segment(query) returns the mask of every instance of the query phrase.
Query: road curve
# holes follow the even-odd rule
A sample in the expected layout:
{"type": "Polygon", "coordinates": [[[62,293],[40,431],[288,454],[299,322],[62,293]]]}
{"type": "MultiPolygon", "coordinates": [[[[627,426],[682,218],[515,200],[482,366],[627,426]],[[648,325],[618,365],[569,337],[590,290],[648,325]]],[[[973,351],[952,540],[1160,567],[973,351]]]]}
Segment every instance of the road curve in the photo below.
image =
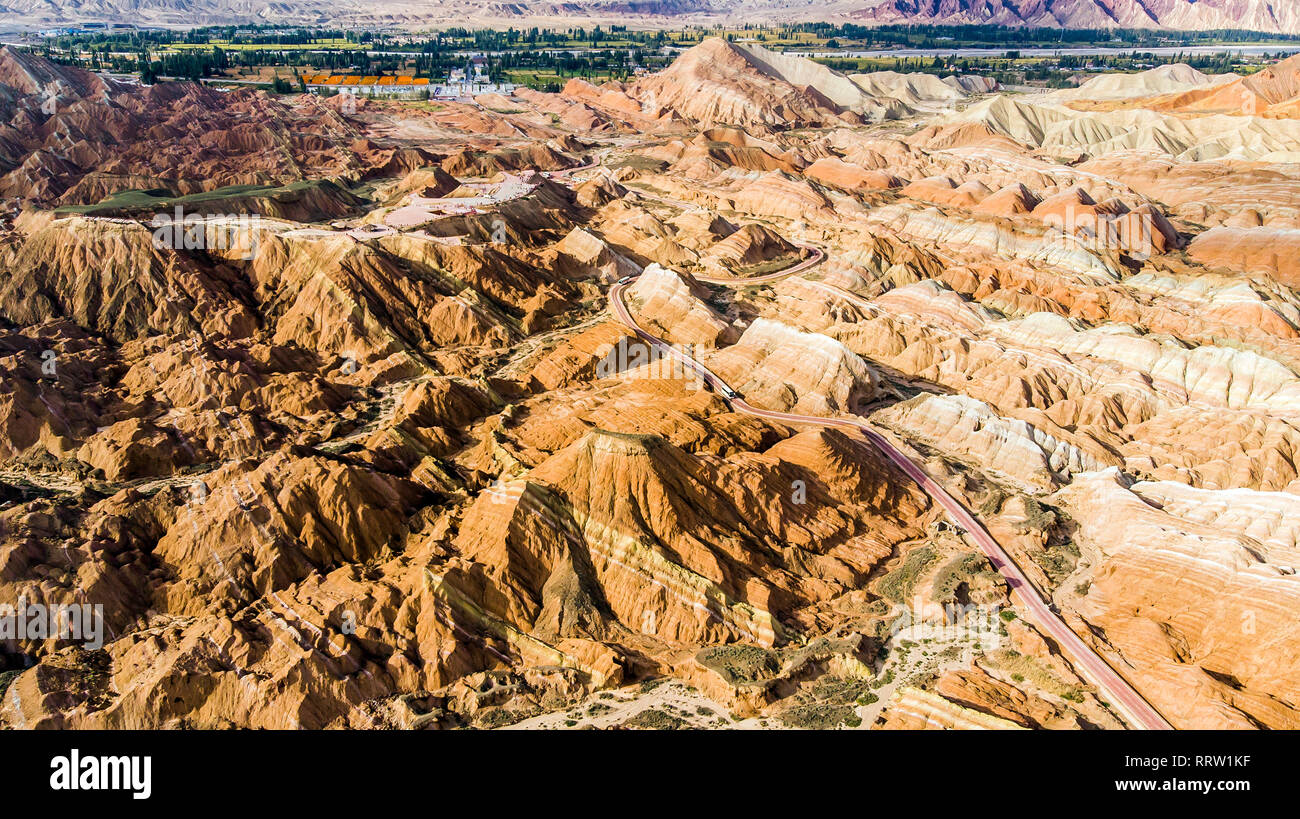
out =
{"type": "Polygon", "coordinates": [[[697,281],[724,286],[736,286],[763,283],[783,278],[800,273],[823,262],[826,258],[825,252],[820,248],[810,245],[798,245],[801,249],[810,251],[812,255],[794,265],[769,274],[747,278],[720,278],[700,276],[694,277],[697,281]]]}
{"type": "MultiPolygon", "coordinates": [[[[1106,701],[1114,707],[1135,727],[1148,730],[1171,730],[1172,726],[1110,665],[1094,650],[1082,641],[1046,602],[1016,563],[968,510],[886,438],[862,421],[793,414],[762,409],[750,405],[722,380],[691,356],[642,329],[629,312],[623,299],[623,291],[634,277],[627,277],[614,285],[609,292],[611,310],[618,319],[644,341],[694,371],[715,391],[726,398],[736,411],[780,422],[839,427],[859,431],[890,461],[916,482],[971,538],[1007,582],[1013,599],[1030,615],[1030,619],[1055,641],[1083,674],[1095,685],[1106,701]]],[[[802,272],[827,258],[821,249],[810,248],[816,255],[790,268],[760,277],[745,280],[696,278],[701,281],[728,286],[766,281],[802,272]]]]}

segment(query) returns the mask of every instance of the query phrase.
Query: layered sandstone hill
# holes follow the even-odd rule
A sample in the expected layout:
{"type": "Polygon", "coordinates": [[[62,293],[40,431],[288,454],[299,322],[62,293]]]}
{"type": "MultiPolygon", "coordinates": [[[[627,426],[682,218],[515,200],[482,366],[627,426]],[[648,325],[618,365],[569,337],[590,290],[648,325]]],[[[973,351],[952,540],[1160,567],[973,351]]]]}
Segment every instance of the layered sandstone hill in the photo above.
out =
{"type": "Polygon", "coordinates": [[[843,345],[826,336],[799,332],[783,324],[765,319],[758,319],[745,330],[735,345],[710,359],[715,369],[744,394],[761,400],[763,405],[782,410],[817,415],[832,415],[842,412],[853,412],[874,397],[877,379],[868,364],[843,345]]]}
{"type": "Polygon", "coordinates": [[[1287,613],[1296,605],[1297,585],[1276,566],[1297,556],[1289,518],[1295,511],[1294,496],[1274,499],[1260,492],[1248,500],[1262,524],[1282,527],[1265,548],[1249,533],[1239,504],[1247,499],[1225,497],[1207,489],[1196,493],[1184,486],[1140,483],[1129,487],[1112,472],[1102,472],[1066,490],[1061,500],[1085,522],[1080,537],[1096,567],[1078,610],[1083,619],[1098,626],[1115,649],[1135,658],[1135,676],[1143,678],[1143,689],[1162,710],[1180,723],[1225,727],[1276,727],[1292,724],[1292,661],[1259,649],[1259,636],[1274,645],[1292,644],[1296,626],[1287,613]]]}
{"type": "Polygon", "coordinates": [[[1235,80],[1235,75],[1207,75],[1185,64],[1171,64],[1131,74],[1107,74],[1094,77],[1080,84],[1077,88],[1058,90],[1045,95],[1050,100],[1077,100],[1090,101],[1119,100],[1185,92],[1197,89],[1206,89],[1235,80]]]}
{"type": "Polygon", "coordinates": [[[1300,287],[1300,228],[1266,228],[1256,225],[1249,227],[1216,227],[1198,235],[1188,250],[1189,254],[1206,265],[1228,267],[1246,272],[1267,275],[1287,285],[1300,287]]]}
{"type": "Polygon", "coordinates": [[[427,106],[367,99],[344,116],[336,102],[208,91],[183,83],[131,87],[6,51],[0,57],[8,191],[27,205],[0,226],[0,601],[103,606],[103,646],[31,633],[0,641],[0,725],[7,727],[605,727],[1122,728],[1128,719],[1011,595],[1005,577],[881,449],[892,445],[974,515],[1072,629],[1175,727],[1295,727],[1300,483],[1300,316],[1292,62],[1243,78],[1208,78],[1184,68],[1098,78],[1071,93],[1007,96],[976,78],[839,74],[800,58],[710,39],[658,76],[427,106]],[[1216,93],[1245,88],[1267,112],[1222,107],[1216,93]],[[163,231],[152,217],[180,206],[188,221],[163,231]],[[48,115],[39,102],[49,86],[61,100],[48,115]]]}
{"type": "MultiPolygon", "coordinates": [[[[838,121],[848,108],[809,83],[797,86],[750,48],[738,46],[719,39],[710,39],[689,51],[665,72],[638,82],[627,93],[649,109],[671,109],[686,117],[707,124],[719,123],[758,127],[820,125],[838,121]]],[[[838,96],[846,102],[861,102],[848,91],[838,96]]],[[[858,90],[845,80],[849,89],[858,90]]],[[[823,68],[826,78],[832,74],[823,68]]]]}
{"type": "Polygon", "coordinates": [[[890,407],[873,416],[877,422],[970,462],[1025,491],[1036,493],[1049,492],[1072,480],[1077,473],[1094,471],[1118,462],[1115,458],[1106,459],[1083,449],[1066,440],[1061,440],[1019,419],[1000,417],[981,401],[961,395],[943,396],[928,393],[890,407]]]}
{"type": "Polygon", "coordinates": [[[735,340],[738,332],[706,302],[707,292],[691,277],[652,263],[641,274],[628,292],[628,300],[640,322],[655,335],[674,343],[711,346],[735,340]]]}
{"type": "Polygon", "coordinates": [[[799,254],[799,249],[769,228],[759,225],[746,225],[736,230],[709,248],[703,260],[704,264],[712,267],[718,272],[744,275],[746,271],[760,271],[775,265],[788,266],[799,254]]]}
{"type": "Polygon", "coordinates": [[[1188,118],[1137,107],[1108,111],[1080,111],[1073,107],[997,97],[975,104],[952,120],[980,125],[990,133],[1008,137],[1059,156],[1072,152],[1098,156],[1125,150],[1165,153],[1189,161],[1235,159],[1292,164],[1300,154],[1300,123],[1288,119],[1264,129],[1253,119],[1220,114],[1188,118]]]}
{"type": "Polygon", "coordinates": [[[1290,57],[1249,76],[1229,74],[1206,76],[1185,65],[1170,65],[1133,75],[1109,75],[1095,78],[1075,89],[1054,92],[1043,97],[1044,101],[1061,102],[1075,110],[1104,112],[1130,109],[1141,109],[1178,114],[1185,118],[1212,115],[1295,119],[1300,112],[1300,57],[1290,57]]]}
{"type": "MultiPolygon", "coordinates": [[[[927,75],[903,75],[890,72],[845,75],[804,57],[775,52],[754,44],[733,43],[719,38],[709,38],[686,52],[665,71],[614,91],[640,102],[641,112],[662,119],[669,112],[707,127],[714,124],[728,124],[756,130],[891,120],[911,115],[917,107],[937,108],[977,93],[991,92],[996,85],[978,78],[952,77],[941,79],[927,75]]],[[[613,100],[600,99],[607,106],[613,100]]]]}
{"type": "Polygon", "coordinates": [[[525,481],[503,485],[500,496],[482,497],[467,514],[459,538],[465,566],[452,562],[442,582],[487,604],[475,616],[530,623],[552,638],[613,635],[630,626],[665,641],[687,644],[741,638],[766,646],[787,637],[780,619],[796,601],[817,601],[868,569],[880,554],[878,537],[898,537],[884,521],[860,530],[864,537],[845,527],[849,519],[880,515],[886,507],[870,505],[898,500],[861,459],[863,443],[828,433],[808,433],[778,445],[759,458],[721,460],[691,455],[656,437],[595,429],[537,466],[525,481]],[[822,521],[808,517],[785,497],[793,480],[813,481],[833,496],[848,493],[837,515],[822,521]],[[839,565],[838,576],[803,578],[784,569],[798,553],[810,561],[839,565]],[[489,582],[497,589],[484,595],[475,586],[489,582]],[[729,497],[720,484],[745,489],[729,497]],[[734,473],[737,480],[720,481],[718,471],[734,473]]]}
{"type": "MultiPolygon", "coordinates": [[[[609,81],[597,86],[580,79],[570,80],[558,94],[522,90],[509,100],[482,101],[501,112],[498,126],[476,121],[472,128],[504,136],[522,133],[533,137],[553,133],[555,123],[588,133],[629,134],[659,132],[680,135],[689,131],[695,138],[651,152],[657,157],[672,155],[700,178],[708,175],[711,162],[738,164],[728,159],[737,155],[766,169],[789,169],[795,154],[764,157],[752,148],[773,146],[756,136],[802,126],[845,125],[893,120],[924,111],[947,110],[959,102],[996,91],[996,83],[980,76],[938,76],[887,72],[845,75],[803,56],[773,52],[755,44],[735,43],[719,38],[708,38],[685,52],[666,71],[630,82],[609,81]]],[[[472,115],[463,111],[456,119],[465,128],[472,115]]],[[[450,114],[434,114],[439,122],[450,122],[450,114]]]]}
{"type": "Polygon", "coordinates": [[[978,93],[988,93],[997,89],[997,83],[992,79],[975,75],[939,77],[931,74],[883,71],[849,75],[850,79],[869,94],[880,97],[894,98],[909,106],[920,106],[957,101],[978,93]]]}
{"type": "MultiPolygon", "coordinates": [[[[1285,174],[1297,155],[1297,80],[1300,58],[1290,58],[1249,77],[1203,75],[1185,66],[1168,66],[1133,75],[1107,75],[1094,78],[1078,88],[1024,99],[994,98],[979,103],[919,136],[924,145],[978,144],[994,137],[1009,138],[1052,156],[1082,155],[1100,162],[1114,162],[1113,155],[1124,151],[1153,156],[1172,156],[1200,162],[1234,160],[1256,163],[1241,169],[1250,180],[1262,162],[1285,174]]],[[[1159,191],[1174,200],[1196,201],[1195,191],[1171,185],[1159,191]]],[[[1202,173],[1209,169],[1162,162],[1162,175],[1202,173]]]]}
{"type": "Polygon", "coordinates": [[[6,125],[0,129],[5,174],[0,179],[0,196],[41,202],[94,203],[124,189],[162,189],[182,195],[237,185],[289,183],[311,176],[361,175],[364,158],[349,150],[354,133],[337,114],[310,96],[289,103],[250,91],[223,93],[188,83],[166,83],[145,87],[103,78],[78,69],[53,65],[42,59],[6,46],[0,48],[0,112],[6,125]],[[146,141],[137,135],[152,134],[146,141]]]}

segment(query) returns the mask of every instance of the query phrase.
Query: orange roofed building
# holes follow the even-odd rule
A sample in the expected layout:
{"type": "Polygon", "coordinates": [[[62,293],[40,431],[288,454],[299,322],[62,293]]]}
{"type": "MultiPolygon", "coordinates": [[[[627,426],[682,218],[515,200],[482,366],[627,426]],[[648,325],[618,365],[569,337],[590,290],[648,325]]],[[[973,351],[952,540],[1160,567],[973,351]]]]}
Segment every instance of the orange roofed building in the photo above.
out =
{"type": "Polygon", "coordinates": [[[303,76],[303,80],[309,91],[319,93],[326,90],[346,90],[351,93],[367,95],[394,96],[412,95],[428,90],[433,96],[450,98],[490,92],[511,93],[515,86],[465,82],[437,85],[428,78],[405,75],[378,75],[314,74],[303,76]]]}

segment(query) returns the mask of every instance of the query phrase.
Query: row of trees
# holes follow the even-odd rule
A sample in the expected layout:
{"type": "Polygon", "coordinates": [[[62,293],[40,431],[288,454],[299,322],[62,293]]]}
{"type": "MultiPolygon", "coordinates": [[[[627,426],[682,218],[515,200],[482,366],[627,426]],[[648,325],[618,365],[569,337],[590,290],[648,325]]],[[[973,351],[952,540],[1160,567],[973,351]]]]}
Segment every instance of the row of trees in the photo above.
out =
{"type": "Polygon", "coordinates": [[[1259,65],[1266,61],[1283,55],[1262,55],[1259,59],[1245,60],[1238,54],[1186,55],[1181,53],[1167,56],[1135,51],[1112,55],[1066,55],[1019,60],[1016,52],[1007,52],[997,57],[964,57],[937,55],[932,57],[866,58],[834,58],[817,60],[832,68],[847,73],[882,70],[928,73],[943,76],[954,74],[982,74],[1005,84],[1041,83],[1051,87],[1068,87],[1076,84],[1078,73],[1084,71],[1134,71],[1148,69],[1156,66],[1184,62],[1206,73],[1225,73],[1259,65]]]}
{"type": "Polygon", "coordinates": [[[261,26],[216,26],[183,31],[161,30],[106,30],[56,38],[52,43],[62,51],[72,47],[133,51],[178,43],[259,46],[275,52],[275,46],[331,46],[341,41],[373,51],[397,51],[433,54],[455,50],[504,51],[568,47],[635,46],[658,49],[671,44],[690,45],[710,36],[724,35],[732,39],[752,39],[767,43],[816,42],[830,47],[889,48],[1029,47],[1110,46],[1129,48],[1183,46],[1229,42],[1299,41],[1300,35],[1282,35],[1236,30],[1201,32],[1177,32],[1140,29],[1081,29],[1071,30],[983,25],[891,25],[872,27],[849,23],[806,22],[781,25],[747,24],[739,26],[686,26],[670,33],[664,30],[630,30],[625,26],[600,27],[475,29],[455,27],[422,35],[340,29],[261,26]]]}
{"type": "MultiPolygon", "coordinates": [[[[139,73],[145,82],[151,83],[162,77],[175,77],[195,80],[227,75],[230,69],[287,65],[304,73],[327,73],[335,71],[377,75],[409,73],[436,81],[446,79],[452,70],[466,67],[466,58],[449,50],[434,54],[416,53],[409,55],[372,55],[364,52],[332,51],[319,53],[264,51],[257,49],[234,50],[217,47],[170,52],[152,52],[146,49],[132,53],[111,51],[107,45],[97,49],[82,51],[74,48],[63,54],[45,48],[45,57],[56,61],[96,70],[105,70],[120,73],[139,73]]],[[[510,51],[488,58],[486,73],[492,82],[504,82],[514,73],[552,74],[567,77],[627,79],[645,57],[641,49],[606,49],[576,53],[564,51],[510,51]]]]}

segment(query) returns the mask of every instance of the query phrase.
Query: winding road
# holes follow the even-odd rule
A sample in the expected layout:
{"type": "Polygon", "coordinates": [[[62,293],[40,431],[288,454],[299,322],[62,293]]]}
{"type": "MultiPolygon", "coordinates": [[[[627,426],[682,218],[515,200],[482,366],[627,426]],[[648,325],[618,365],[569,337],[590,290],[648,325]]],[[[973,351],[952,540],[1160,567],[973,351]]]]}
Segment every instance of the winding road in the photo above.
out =
{"type": "MultiPolygon", "coordinates": [[[[617,319],[648,344],[693,370],[715,391],[726,398],[736,411],[778,422],[838,427],[859,432],[891,462],[916,482],[969,536],[1007,582],[1013,599],[1041,630],[1052,638],[1084,676],[1096,686],[1103,699],[1118,711],[1135,728],[1151,730],[1171,730],[1172,726],[1106,660],[1080,639],[1040,594],[1017,564],[966,508],[886,438],[863,421],[803,415],[767,410],[750,405],[726,383],[691,356],[642,329],[628,310],[622,293],[635,277],[624,277],[609,292],[611,309],[617,319]]],[[[759,283],[796,274],[823,262],[827,256],[821,249],[808,247],[814,255],[789,268],[752,279],[696,278],[707,283],[729,286],[759,283]]]]}

